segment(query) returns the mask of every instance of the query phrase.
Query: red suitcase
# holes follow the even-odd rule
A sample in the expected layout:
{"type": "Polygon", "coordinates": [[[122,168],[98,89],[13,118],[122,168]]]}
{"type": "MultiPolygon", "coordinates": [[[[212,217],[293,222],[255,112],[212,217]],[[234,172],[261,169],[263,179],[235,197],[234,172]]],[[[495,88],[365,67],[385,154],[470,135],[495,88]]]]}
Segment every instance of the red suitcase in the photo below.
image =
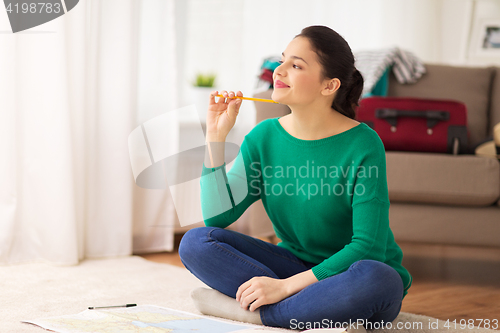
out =
{"type": "Polygon", "coordinates": [[[467,112],[465,104],[451,100],[439,100],[399,97],[368,97],[360,101],[356,114],[356,120],[365,123],[377,132],[387,150],[429,152],[457,154],[467,152],[469,133],[467,127],[467,112]]]}

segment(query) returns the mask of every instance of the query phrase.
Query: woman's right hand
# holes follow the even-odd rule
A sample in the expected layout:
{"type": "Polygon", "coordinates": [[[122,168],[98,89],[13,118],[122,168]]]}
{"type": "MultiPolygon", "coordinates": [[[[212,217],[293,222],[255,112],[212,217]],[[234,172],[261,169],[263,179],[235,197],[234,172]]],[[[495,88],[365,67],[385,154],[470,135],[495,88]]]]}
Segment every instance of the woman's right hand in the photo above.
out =
{"type": "MultiPolygon", "coordinates": [[[[225,138],[235,124],[236,120],[242,100],[237,98],[230,98],[235,96],[233,91],[228,92],[224,90],[220,93],[225,97],[219,97],[218,102],[215,102],[215,96],[218,95],[218,91],[211,92],[206,120],[206,126],[207,134],[215,135],[221,138],[225,138]]],[[[243,97],[242,91],[238,91],[237,96],[243,97]]]]}

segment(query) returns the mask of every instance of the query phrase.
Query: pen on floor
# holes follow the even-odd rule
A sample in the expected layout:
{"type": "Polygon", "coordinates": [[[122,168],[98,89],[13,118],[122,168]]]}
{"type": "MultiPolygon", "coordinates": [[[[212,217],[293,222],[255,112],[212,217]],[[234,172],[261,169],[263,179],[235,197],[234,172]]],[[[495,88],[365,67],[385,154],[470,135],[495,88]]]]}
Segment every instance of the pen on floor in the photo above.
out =
{"type": "MultiPolygon", "coordinates": [[[[267,99],[254,98],[246,97],[235,96],[233,97],[225,97],[228,98],[232,99],[237,98],[247,100],[251,100],[255,101],[266,102],[278,104],[280,104],[280,103],[273,100],[267,99]]],[[[223,98],[225,96],[219,94],[214,96],[219,97],[223,98]]]]}
{"type": "Polygon", "coordinates": [[[92,307],[87,308],[91,310],[96,309],[113,308],[120,307],[133,307],[138,305],[136,304],[127,304],[123,305],[109,306],[93,307],[92,307]]]}

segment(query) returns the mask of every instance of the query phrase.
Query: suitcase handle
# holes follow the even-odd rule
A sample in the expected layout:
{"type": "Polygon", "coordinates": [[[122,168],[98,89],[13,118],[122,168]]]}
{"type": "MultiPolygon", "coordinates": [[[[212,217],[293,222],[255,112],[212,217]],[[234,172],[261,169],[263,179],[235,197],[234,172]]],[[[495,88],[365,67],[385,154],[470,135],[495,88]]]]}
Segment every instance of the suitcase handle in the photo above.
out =
{"type": "Polygon", "coordinates": [[[375,114],[376,118],[386,119],[387,122],[393,127],[397,127],[397,121],[398,117],[404,117],[427,118],[427,125],[428,129],[433,128],[439,121],[443,121],[448,120],[450,115],[448,111],[431,110],[423,111],[401,110],[384,108],[379,108],[375,110],[375,114]]]}

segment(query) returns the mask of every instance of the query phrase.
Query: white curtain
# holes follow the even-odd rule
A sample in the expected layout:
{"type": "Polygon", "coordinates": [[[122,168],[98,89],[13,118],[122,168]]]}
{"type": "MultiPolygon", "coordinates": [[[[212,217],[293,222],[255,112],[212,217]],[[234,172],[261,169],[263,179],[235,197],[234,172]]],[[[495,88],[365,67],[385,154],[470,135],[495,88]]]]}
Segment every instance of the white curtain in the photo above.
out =
{"type": "MultiPolygon", "coordinates": [[[[149,118],[177,107],[175,94],[169,95],[175,81],[175,57],[168,52],[174,52],[174,1],[84,0],[64,16],[24,32],[0,35],[0,163],[0,264],[45,261],[58,264],[75,264],[84,258],[130,255],[135,251],[171,250],[175,213],[168,191],[139,189],[134,183],[128,151],[127,138],[131,131],[149,118]],[[162,91],[172,98],[146,101],[150,96],[143,92],[152,88],[162,91]],[[155,58],[145,58],[152,45],[163,52],[155,58]],[[150,41],[151,25],[149,20],[157,20],[156,32],[150,41]],[[146,63],[149,67],[141,72],[146,63]]],[[[6,16],[1,10],[0,31],[11,30],[6,16]]],[[[171,144],[178,144],[174,136],[171,144]]]]}

